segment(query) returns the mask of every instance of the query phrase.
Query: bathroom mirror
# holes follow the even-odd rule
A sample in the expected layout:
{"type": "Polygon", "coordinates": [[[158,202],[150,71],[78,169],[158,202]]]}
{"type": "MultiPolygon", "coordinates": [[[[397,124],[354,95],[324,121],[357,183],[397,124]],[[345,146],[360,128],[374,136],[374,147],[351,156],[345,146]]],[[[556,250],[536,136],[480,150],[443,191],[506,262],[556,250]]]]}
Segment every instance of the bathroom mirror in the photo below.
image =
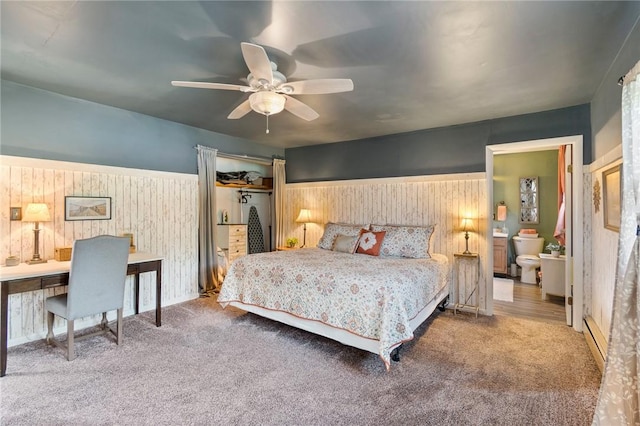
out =
{"type": "Polygon", "coordinates": [[[538,199],[539,195],[538,180],[538,176],[534,177],[524,177],[520,178],[520,218],[518,222],[528,224],[539,224],[539,212],[538,199]]]}

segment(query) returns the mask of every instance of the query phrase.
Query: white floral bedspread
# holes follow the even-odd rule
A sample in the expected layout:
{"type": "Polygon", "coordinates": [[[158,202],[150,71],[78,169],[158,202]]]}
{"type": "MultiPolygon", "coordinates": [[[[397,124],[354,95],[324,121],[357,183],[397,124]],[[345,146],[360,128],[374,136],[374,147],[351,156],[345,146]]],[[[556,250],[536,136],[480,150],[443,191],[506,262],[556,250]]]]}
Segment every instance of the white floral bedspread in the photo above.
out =
{"type": "Polygon", "coordinates": [[[237,301],[274,310],[287,312],[301,318],[320,321],[326,324],[343,329],[363,337],[380,341],[380,356],[389,367],[391,348],[398,344],[413,339],[413,334],[409,322],[428,304],[443,287],[448,285],[449,267],[447,257],[436,253],[429,259],[385,258],[359,254],[350,254],[315,248],[254,254],[239,258],[231,265],[217,300],[225,308],[229,302],[237,301]]]}

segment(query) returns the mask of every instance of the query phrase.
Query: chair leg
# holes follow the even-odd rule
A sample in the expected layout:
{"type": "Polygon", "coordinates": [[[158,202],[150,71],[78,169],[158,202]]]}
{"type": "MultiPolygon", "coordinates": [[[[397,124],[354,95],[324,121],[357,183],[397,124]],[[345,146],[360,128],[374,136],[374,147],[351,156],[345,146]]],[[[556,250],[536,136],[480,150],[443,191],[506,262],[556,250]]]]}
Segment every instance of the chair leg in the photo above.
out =
{"type": "Polygon", "coordinates": [[[119,346],[122,342],[123,336],[123,308],[121,308],[117,310],[117,335],[116,337],[117,343],[119,346]]]}
{"type": "Polygon", "coordinates": [[[51,345],[54,338],[53,329],[54,318],[54,314],[51,312],[47,312],[47,320],[48,332],[46,338],[47,344],[51,345]]]}
{"type": "Polygon", "coordinates": [[[74,344],[74,320],[67,320],[67,360],[70,361],[76,358],[74,344]]]}

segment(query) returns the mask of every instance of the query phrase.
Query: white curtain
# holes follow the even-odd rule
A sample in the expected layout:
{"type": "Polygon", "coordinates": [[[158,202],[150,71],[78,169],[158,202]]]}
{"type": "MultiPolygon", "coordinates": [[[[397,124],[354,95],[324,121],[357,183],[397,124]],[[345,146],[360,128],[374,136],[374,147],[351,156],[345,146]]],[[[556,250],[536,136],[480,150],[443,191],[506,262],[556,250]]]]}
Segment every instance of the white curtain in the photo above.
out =
{"type": "Polygon", "coordinates": [[[199,290],[202,295],[215,290],[220,286],[218,272],[219,267],[216,240],[217,211],[216,206],[216,168],[217,150],[198,145],[197,149],[199,194],[199,290]]]}
{"type": "Polygon", "coordinates": [[[284,246],[286,242],[285,231],[285,214],[286,210],[285,189],[286,181],[285,160],[275,159],[273,161],[274,208],[273,223],[275,239],[275,247],[284,246]]]}
{"type": "Polygon", "coordinates": [[[607,359],[593,422],[594,425],[640,425],[640,392],[638,388],[640,368],[640,294],[638,290],[638,280],[640,269],[640,241],[638,235],[640,228],[640,82],[637,77],[640,70],[640,61],[624,78],[622,94],[622,152],[623,156],[622,177],[621,222],[619,240],[619,248],[611,327],[609,338],[607,359]]]}

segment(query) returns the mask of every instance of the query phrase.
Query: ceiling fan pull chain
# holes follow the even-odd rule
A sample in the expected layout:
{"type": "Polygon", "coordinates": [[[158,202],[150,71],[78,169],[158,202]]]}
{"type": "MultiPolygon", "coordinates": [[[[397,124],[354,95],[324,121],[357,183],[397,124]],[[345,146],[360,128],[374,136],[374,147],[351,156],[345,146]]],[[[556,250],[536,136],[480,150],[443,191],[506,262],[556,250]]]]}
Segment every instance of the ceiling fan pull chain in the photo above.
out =
{"type": "Polygon", "coordinates": [[[269,116],[267,113],[266,118],[266,134],[269,134],[269,116]]]}

